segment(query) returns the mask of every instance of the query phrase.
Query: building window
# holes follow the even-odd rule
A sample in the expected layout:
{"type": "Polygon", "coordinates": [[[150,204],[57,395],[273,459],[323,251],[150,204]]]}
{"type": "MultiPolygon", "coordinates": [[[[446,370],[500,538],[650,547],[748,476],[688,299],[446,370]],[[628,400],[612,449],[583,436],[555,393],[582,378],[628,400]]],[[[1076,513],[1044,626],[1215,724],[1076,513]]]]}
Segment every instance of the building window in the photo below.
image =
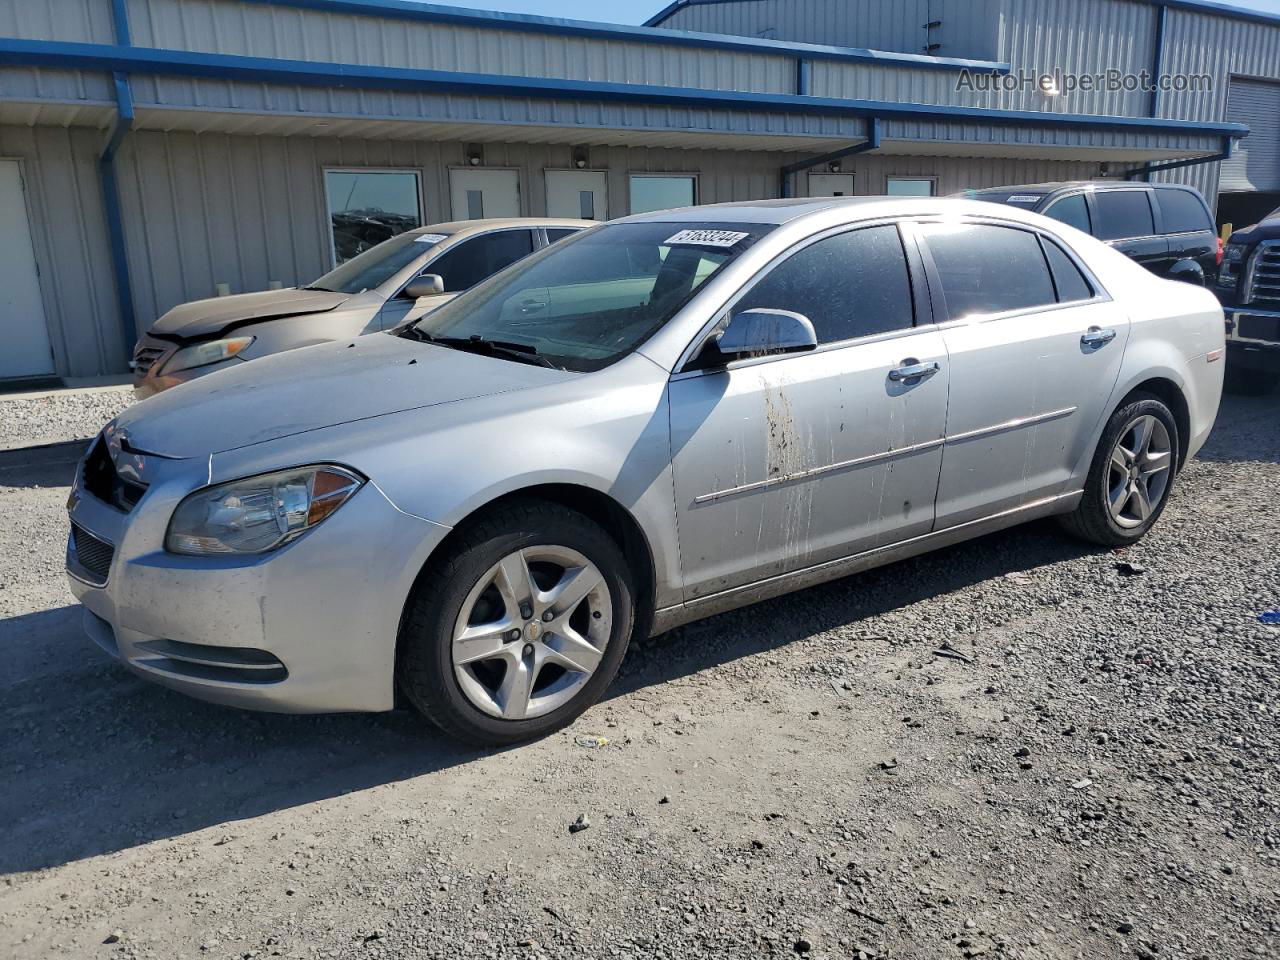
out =
{"type": "Polygon", "coordinates": [[[325,185],[332,235],[332,250],[335,264],[341,264],[387,239],[422,225],[419,174],[415,171],[376,169],[325,170],[325,185]]]}
{"type": "Polygon", "coordinates": [[[886,183],[886,194],[890,196],[923,197],[935,196],[936,178],[888,177],[886,183]]]}
{"type": "Polygon", "coordinates": [[[630,213],[635,214],[680,207],[691,206],[696,203],[696,178],[692,176],[668,176],[632,175],[630,179],[630,213]]]}

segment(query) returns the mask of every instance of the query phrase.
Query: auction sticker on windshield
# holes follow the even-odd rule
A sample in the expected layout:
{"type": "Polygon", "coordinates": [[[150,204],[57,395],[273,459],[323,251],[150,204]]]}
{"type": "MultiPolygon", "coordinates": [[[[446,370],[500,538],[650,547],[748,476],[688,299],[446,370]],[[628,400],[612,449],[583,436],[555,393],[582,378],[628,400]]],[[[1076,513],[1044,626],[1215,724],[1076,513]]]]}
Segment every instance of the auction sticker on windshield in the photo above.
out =
{"type": "Polygon", "coordinates": [[[663,242],[667,245],[696,245],[726,248],[731,247],[747,237],[750,233],[721,230],[704,229],[702,230],[684,230],[677,233],[663,242]]]}

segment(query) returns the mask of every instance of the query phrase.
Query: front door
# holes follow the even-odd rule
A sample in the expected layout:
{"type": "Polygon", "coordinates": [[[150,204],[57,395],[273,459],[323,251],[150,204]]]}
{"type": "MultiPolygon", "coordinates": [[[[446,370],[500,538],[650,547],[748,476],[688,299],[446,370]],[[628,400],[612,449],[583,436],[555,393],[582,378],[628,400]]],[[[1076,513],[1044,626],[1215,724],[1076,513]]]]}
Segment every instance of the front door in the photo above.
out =
{"type": "Polygon", "coordinates": [[[935,270],[947,317],[960,322],[943,330],[950,366],[950,399],[937,505],[938,530],[1010,509],[1064,492],[1064,487],[1111,401],[1128,332],[1128,316],[1102,294],[1058,244],[1029,230],[993,224],[920,224],[935,270]]]}
{"type": "Polygon", "coordinates": [[[669,389],[676,506],[687,601],[931,531],[947,403],[946,357],[942,336],[930,327],[915,328],[912,283],[896,225],[858,229],[819,239],[777,265],[730,308],[733,313],[752,308],[786,309],[804,314],[813,324],[820,344],[817,352],[745,361],[721,369],[676,374],[669,389]],[[929,374],[905,380],[893,379],[894,370],[923,366],[929,374]]]}
{"type": "Polygon", "coordinates": [[[548,217],[560,217],[602,221],[608,219],[607,186],[607,174],[601,171],[584,171],[580,170],[562,171],[549,170],[545,172],[547,212],[548,217]]]}
{"type": "Polygon", "coordinates": [[[32,241],[19,162],[11,160],[0,160],[0,260],[0,329],[3,333],[4,349],[0,351],[0,379],[48,375],[54,371],[53,361],[32,241]]]}
{"type": "Polygon", "coordinates": [[[521,210],[518,171],[502,169],[469,169],[454,168],[450,172],[452,214],[455,220],[491,218],[512,218],[521,216],[521,210]]]}

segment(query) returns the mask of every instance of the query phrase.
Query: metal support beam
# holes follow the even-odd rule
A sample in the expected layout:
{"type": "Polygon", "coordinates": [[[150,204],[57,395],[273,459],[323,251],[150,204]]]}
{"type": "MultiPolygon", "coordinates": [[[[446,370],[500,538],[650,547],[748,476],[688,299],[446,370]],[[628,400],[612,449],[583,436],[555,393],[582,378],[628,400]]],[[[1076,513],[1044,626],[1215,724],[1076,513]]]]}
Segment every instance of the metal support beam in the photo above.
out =
{"type": "Polygon", "coordinates": [[[780,195],[785,198],[792,196],[791,187],[791,176],[800,171],[841,159],[845,157],[875,150],[881,146],[881,132],[879,117],[872,117],[868,122],[867,139],[859,143],[825,154],[783,166],[780,171],[780,195]]]}
{"type": "Polygon", "coordinates": [[[807,59],[801,58],[796,60],[796,95],[805,96],[809,95],[811,87],[811,64],[807,59]]]}
{"type": "Polygon", "coordinates": [[[1231,138],[1224,138],[1223,150],[1219,153],[1211,156],[1157,164],[1147,164],[1124,173],[1124,179],[1128,181],[1141,177],[1149,181],[1153,173],[1224,161],[1230,159],[1234,153],[1235,140],[1231,138]]]}
{"type": "MultiPolygon", "coordinates": [[[[130,358],[137,339],[134,303],[115,162],[118,151],[135,118],[134,104],[128,75],[116,71],[113,75],[117,107],[116,116],[98,160],[98,165],[122,338],[126,358],[130,358]]],[[[117,43],[126,46],[131,43],[125,0],[112,0],[113,17],[117,43]]]]}

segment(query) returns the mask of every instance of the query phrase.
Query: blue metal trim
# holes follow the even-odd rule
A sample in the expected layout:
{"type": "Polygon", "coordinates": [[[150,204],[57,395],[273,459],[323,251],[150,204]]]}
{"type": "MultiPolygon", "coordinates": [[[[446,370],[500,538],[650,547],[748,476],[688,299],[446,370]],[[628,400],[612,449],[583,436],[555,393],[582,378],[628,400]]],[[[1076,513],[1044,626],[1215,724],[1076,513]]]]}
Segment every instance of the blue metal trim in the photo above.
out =
{"type": "Polygon", "coordinates": [[[243,0],[253,3],[334,13],[393,18],[476,27],[568,36],[582,36],[621,41],[704,48],[850,62],[867,62],[928,69],[1010,71],[1010,64],[1001,62],[939,57],[868,49],[662,29],[460,8],[400,0],[243,0]]]}
{"type": "Polygon", "coordinates": [[[806,96],[810,93],[811,87],[811,66],[809,61],[804,59],[798,59],[796,62],[796,95],[806,96]]]}
{"type": "Polygon", "coordinates": [[[988,124],[1245,137],[1250,130],[1243,124],[1003,110],[985,108],[699,89],[637,84],[624,84],[291,60],[281,60],[150,48],[0,38],[0,63],[166,75],[210,77],[251,82],[499,96],[538,97],[649,105],[658,104],[731,110],[765,110],[796,114],[918,119],[964,120],[988,124]]]}
{"type": "Polygon", "coordinates": [[[131,45],[130,29],[128,17],[127,0],[112,0],[112,13],[115,39],[119,45],[131,45]]]}
{"type": "MultiPolygon", "coordinates": [[[[1157,81],[1163,72],[1165,43],[1167,24],[1168,6],[1161,6],[1158,11],[1155,29],[1152,70],[1153,80],[1157,81]]],[[[1150,98],[1149,115],[1153,117],[1159,117],[1159,87],[1158,82],[1154,82],[1150,98]]]]}
{"type": "Polygon", "coordinates": [[[1223,147],[1220,153],[1210,156],[1156,164],[1148,164],[1127,172],[1124,176],[1124,180],[1132,180],[1140,176],[1145,180],[1150,181],[1152,174],[1163,171],[1183,168],[1228,160],[1234,155],[1235,141],[1230,137],[1223,137],[1223,147]]]}
{"type": "MultiPolygon", "coordinates": [[[[122,336],[126,357],[131,357],[136,340],[136,320],[117,176],[115,166],[116,156],[127,132],[132,128],[135,118],[135,110],[129,78],[124,72],[115,72],[113,77],[117,108],[116,116],[103,149],[97,161],[103,197],[104,212],[122,336]]],[[[117,44],[126,48],[131,42],[127,5],[127,0],[112,0],[113,25],[117,44]]]]}
{"type": "MultiPolygon", "coordinates": [[[[1245,9],[1212,0],[1136,0],[1151,5],[1181,9],[1200,14],[1221,16],[1272,25],[1280,25],[1280,15],[1245,9]]],[[[654,27],[685,7],[699,5],[712,5],[733,2],[744,2],[744,0],[676,0],[644,22],[645,26],[654,27]]]]}

